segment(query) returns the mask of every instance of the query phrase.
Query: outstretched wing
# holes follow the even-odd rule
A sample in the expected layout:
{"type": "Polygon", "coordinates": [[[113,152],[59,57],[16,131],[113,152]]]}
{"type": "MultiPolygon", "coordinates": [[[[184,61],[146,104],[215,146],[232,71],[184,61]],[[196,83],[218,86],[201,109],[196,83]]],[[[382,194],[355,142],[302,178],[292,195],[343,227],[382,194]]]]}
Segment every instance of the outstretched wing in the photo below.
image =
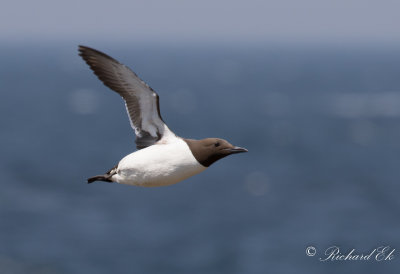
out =
{"type": "Polygon", "coordinates": [[[136,138],[135,142],[138,149],[152,145],[163,138],[163,136],[171,132],[162,120],[159,105],[159,97],[156,92],[143,81],[131,70],[126,66],[120,63],[116,60],[101,52],[85,46],[79,46],[79,54],[103,83],[108,87],[118,93],[124,100],[132,128],[135,130],[136,138]]]}

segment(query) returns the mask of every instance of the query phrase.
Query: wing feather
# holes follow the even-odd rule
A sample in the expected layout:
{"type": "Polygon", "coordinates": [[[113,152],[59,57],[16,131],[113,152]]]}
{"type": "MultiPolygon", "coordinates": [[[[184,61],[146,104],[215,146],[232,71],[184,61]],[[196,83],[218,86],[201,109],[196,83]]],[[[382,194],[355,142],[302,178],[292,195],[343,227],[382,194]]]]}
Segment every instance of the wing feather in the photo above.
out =
{"type": "Polygon", "coordinates": [[[136,136],[136,144],[139,149],[152,145],[163,138],[166,133],[172,133],[165,124],[162,119],[160,112],[159,101],[159,97],[157,93],[143,81],[130,69],[109,56],[101,52],[91,48],[83,46],[79,46],[79,54],[90,67],[97,76],[105,85],[119,94],[124,99],[131,125],[135,132],[136,136]]]}

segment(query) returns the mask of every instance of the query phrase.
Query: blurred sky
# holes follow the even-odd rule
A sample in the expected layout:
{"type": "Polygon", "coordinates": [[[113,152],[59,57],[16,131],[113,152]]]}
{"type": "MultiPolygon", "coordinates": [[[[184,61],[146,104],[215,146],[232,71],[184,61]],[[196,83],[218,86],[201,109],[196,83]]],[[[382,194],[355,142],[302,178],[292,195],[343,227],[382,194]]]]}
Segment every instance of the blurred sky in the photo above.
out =
{"type": "Polygon", "coordinates": [[[81,0],[57,1],[53,0],[19,1],[3,0],[0,11],[0,40],[16,42],[27,41],[45,41],[74,39],[115,41],[190,42],[233,42],[251,44],[277,42],[290,43],[294,42],[307,43],[353,43],[400,44],[400,33],[398,29],[400,22],[400,2],[392,0],[373,1],[365,0],[275,0],[271,1],[251,0],[247,1],[227,0],[210,0],[194,1],[172,0],[167,1],[153,0],[140,1],[130,0],[117,0],[113,1],[99,0],[81,0]]]}

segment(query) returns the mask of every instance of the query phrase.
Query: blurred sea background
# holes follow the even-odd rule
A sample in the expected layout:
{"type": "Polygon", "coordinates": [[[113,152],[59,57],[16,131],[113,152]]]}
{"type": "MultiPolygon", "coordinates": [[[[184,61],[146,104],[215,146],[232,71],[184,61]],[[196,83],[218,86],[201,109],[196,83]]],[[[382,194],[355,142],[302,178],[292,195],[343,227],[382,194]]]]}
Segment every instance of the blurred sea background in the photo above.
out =
{"type": "MultiPolygon", "coordinates": [[[[0,107],[0,273],[64,274],[77,273],[205,273],[210,274],[297,273],[396,273],[400,268],[400,201],[398,197],[400,190],[400,49],[394,33],[380,31],[379,27],[357,32],[358,20],[369,22],[365,13],[354,17],[354,26],[349,15],[339,22],[349,24],[348,32],[329,28],[332,39],[316,43],[320,28],[315,27],[314,40],[309,42],[278,40],[266,26],[265,37],[272,36],[271,41],[243,42],[249,38],[245,31],[219,40],[214,38],[231,26],[226,24],[208,26],[204,30],[216,31],[207,39],[191,40],[199,30],[193,20],[164,42],[169,30],[159,36],[159,41],[141,36],[137,43],[133,37],[127,40],[114,38],[125,33],[107,28],[94,34],[82,22],[101,22],[102,17],[56,17],[69,9],[52,13],[45,9],[39,13],[40,19],[7,26],[0,24],[0,90],[1,94],[0,107]],[[78,55],[77,47],[80,43],[103,51],[131,68],[160,95],[161,114],[169,127],[178,135],[190,138],[220,137],[249,150],[246,154],[234,155],[216,163],[203,173],[172,186],[156,188],[144,188],[104,183],[86,184],[86,178],[107,171],[128,153],[135,151],[134,137],[121,97],[102,85],[78,55]],[[394,248],[394,259],[385,261],[320,261],[326,248],[337,245],[344,255],[355,248],[354,254],[367,254],[382,245],[394,248]],[[350,37],[354,32],[364,38],[338,41],[336,37],[350,37]],[[305,249],[310,246],[316,247],[316,256],[307,256],[305,249]],[[79,32],[77,36],[58,37],[55,32],[59,27],[61,34],[79,32]],[[44,38],[34,38],[45,24],[44,38]],[[190,35],[173,41],[181,31],[190,35]],[[71,20],[71,29],[61,22],[71,20]],[[241,43],[233,43],[235,36],[241,43]],[[370,44],[365,38],[370,33],[370,44]]],[[[274,27],[276,32],[283,31],[283,38],[290,37],[289,27],[298,23],[295,19],[274,27]]],[[[146,30],[151,34],[157,25],[162,30],[166,23],[159,21],[146,30]]],[[[388,27],[390,15],[382,12],[374,20],[385,18],[388,27]]],[[[287,18],[308,18],[305,12],[287,18]]],[[[233,23],[232,13],[221,17],[233,23]]],[[[12,14],[3,10],[2,22],[12,14]]],[[[94,8],[104,13],[108,9],[101,5],[94,8]]],[[[327,7],[333,18],[338,9],[327,7]]],[[[367,11],[382,11],[372,4],[367,11]]],[[[218,18],[210,12],[213,25],[218,18]]],[[[21,14],[32,16],[25,8],[21,14]]],[[[9,10],[18,10],[9,2],[9,10]]],[[[116,8],[124,14],[122,5],[116,8]]]]}
{"type": "Polygon", "coordinates": [[[203,173],[173,186],[157,188],[143,188],[103,183],[86,185],[85,178],[107,171],[125,155],[135,150],[134,137],[121,98],[101,84],[77,54],[76,47],[67,48],[60,45],[48,45],[44,47],[3,47],[1,51],[1,90],[4,97],[0,104],[0,118],[2,130],[0,213],[0,270],[15,265],[24,269],[8,273],[260,273],[274,272],[291,273],[352,271],[393,273],[399,266],[399,260],[376,263],[354,262],[324,263],[305,255],[305,248],[311,244],[320,250],[336,245],[348,251],[353,248],[364,253],[381,245],[400,246],[398,234],[400,227],[399,215],[400,93],[400,51],[375,50],[360,52],[355,50],[237,49],[222,48],[192,49],[135,48],[129,50],[119,46],[100,48],[131,67],[160,94],[162,114],[169,127],[179,135],[194,138],[217,136],[249,149],[249,153],[233,156],[217,163],[203,173]]]}

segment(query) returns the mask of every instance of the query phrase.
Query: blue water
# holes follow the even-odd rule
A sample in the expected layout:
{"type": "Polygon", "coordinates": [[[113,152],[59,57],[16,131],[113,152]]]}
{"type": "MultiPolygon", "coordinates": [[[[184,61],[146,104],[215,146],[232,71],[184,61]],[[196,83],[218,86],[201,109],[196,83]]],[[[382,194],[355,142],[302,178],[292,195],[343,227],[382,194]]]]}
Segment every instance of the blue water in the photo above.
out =
{"type": "Polygon", "coordinates": [[[251,48],[197,47],[179,48],[158,46],[149,48],[130,45],[95,46],[130,66],[160,94],[163,118],[176,134],[191,138],[220,137],[249,149],[249,153],[235,155],[218,162],[205,172],[176,185],[159,188],[143,188],[107,183],[85,184],[86,178],[107,171],[125,155],[135,150],[134,138],[121,99],[101,84],[77,55],[76,45],[64,46],[55,43],[44,45],[2,45],[0,53],[0,144],[0,273],[241,273],[394,273],[400,269],[400,182],[400,50],[372,49],[251,48]],[[321,262],[324,250],[335,244],[344,252],[356,249],[356,253],[368,253],[381,245],[396,248],[392,261],[355,261],[321,262]],[[314,246],[318,253],[313,257],[306,256],[307,246],[314,246]]]}

